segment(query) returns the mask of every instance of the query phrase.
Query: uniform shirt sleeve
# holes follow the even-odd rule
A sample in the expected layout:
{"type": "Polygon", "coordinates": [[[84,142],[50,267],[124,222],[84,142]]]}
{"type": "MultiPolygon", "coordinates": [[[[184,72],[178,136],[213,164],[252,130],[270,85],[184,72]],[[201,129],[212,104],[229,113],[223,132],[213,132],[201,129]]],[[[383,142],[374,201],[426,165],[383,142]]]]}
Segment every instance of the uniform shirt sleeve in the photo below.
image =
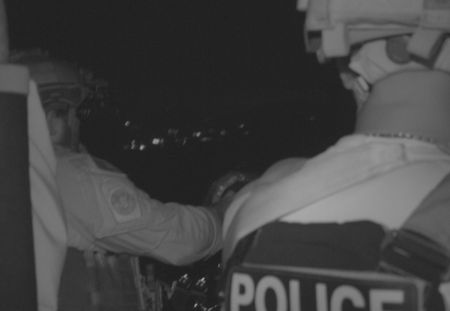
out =
{"type": "Polygon", "coordinates": [[[187,264],[213,254],[221,247],[220,223],[215,213],[205,208],[175,203],[163,203],[154,199],[138,188],[121,172],[116,170],[106,162],[92,157],[87,154],[66,153],[58,158],[57,178],[65,208],[69,229],[69,244],[79,249],[92,249],[152,257],[165,262],[178,265],[187,264]]]}

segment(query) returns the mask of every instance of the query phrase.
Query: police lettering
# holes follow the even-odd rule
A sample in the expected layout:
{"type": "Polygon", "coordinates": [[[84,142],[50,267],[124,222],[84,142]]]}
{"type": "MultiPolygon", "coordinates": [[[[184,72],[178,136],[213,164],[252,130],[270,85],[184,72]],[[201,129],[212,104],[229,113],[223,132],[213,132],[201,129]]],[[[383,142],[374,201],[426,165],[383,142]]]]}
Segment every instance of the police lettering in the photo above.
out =
{"type": "Polygon", "coordinates": [[[362,290],[352,285],[342,284],[338,286],[331,286],[324,282],[318,282],[313,285],[313,297],[308,297],[302,291],[302,281],[295,279],[283,280],[276,276],[270,275],[265,275],[255,282],[251,275],[239,272],[235,272],[232,276],[230,289],[229,311],[236,311],[250,310],[263,311],[303,311],[321,311],[343,311],[345,306],[358,310],[383,311],[388,309],[392,309],[393,305],[399,309],[403,309],[405,301],[405,292],[401,289],[396,289],[376,288],[368,289],[365,295],[362,290]],[[269,307],[267,300],[270,295],[272,302],[269,307]],[[308,300],[307,303],[301,301],[308,300]],[[310,306],[314,306],[312,310],[310,306]]]}

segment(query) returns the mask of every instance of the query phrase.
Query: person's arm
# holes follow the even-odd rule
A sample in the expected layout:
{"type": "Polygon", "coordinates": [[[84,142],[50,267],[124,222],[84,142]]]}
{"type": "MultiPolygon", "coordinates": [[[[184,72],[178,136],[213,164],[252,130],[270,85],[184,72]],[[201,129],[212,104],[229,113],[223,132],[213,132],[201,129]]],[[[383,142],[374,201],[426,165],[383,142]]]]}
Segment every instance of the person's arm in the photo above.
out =
{"type": "Polygon", "coordinates": [[[60,158],[58,162],[57,178],[68,219],[70,245],[80,249],[92,249],[152,257],[165,262],[178,265],[188,264],[213,254],[220,249],[222,244],[221,233],[221,221],[216,213],[206,208],[174,203],[165,203],[152,199],[144,192],[136,187],[123,173],[115,171],[104,162],[95,160],[87,154],[72,154],[60,158]]]}

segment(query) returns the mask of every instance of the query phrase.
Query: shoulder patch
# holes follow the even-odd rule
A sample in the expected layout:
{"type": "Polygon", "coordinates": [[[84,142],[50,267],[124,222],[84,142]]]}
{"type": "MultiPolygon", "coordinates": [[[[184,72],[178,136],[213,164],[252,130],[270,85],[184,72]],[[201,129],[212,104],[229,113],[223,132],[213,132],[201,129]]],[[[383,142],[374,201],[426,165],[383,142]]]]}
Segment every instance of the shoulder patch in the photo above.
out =
{"type": "Polygon", "coordinates": [[[110,192],[109,201],[114,218],[119,223],[130,221],[141,217],[141,212],[137,200],[136,196],[126,188],[118,188],[110,192]]]}

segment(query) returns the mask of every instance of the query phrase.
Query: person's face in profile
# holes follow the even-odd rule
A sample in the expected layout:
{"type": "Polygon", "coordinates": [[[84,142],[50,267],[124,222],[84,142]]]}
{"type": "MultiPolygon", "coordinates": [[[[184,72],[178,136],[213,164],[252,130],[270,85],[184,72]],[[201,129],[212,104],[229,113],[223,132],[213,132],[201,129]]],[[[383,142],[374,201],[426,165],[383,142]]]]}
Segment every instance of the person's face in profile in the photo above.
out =
{"type": "Polygon", "coordinates": [[[59,102],[54,102],[46,105],[45,109],[46,117],[50,135],[51,140],[54,145],[71,148],[71,140],[72,132],[70,124],[70,115],[73,109],[69,103],[59,102]]]}

